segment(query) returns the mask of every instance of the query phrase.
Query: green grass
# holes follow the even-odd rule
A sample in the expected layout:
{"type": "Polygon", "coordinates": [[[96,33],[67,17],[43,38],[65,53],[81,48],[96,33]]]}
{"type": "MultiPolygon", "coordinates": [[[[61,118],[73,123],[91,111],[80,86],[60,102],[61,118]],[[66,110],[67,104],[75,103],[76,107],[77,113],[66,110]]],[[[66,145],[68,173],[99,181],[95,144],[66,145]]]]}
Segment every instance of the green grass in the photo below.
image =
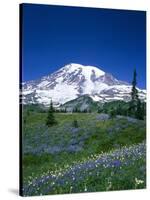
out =
{"type": "Polygon", "coordinates": [[[138,159],[140,160],[134,162],[129,166],[124,166],[120,168],[114,169],[105,168],[101,171],[97,170],[97,172],[94,176],[92,170],[86,178],[78,183],[73,187],[70,187],[73,185],[66,185],[62,187],[57,187],[56,186],[55,191],[48,193],[51,194],[72,193],[81,192],[88,192],[107,191],[120,190],[137,189],[141,189],[146,187],[146,184],[144,180],[146,179],[146,175],[145,173],[141,174],[141,172],[140,168],[145,164],[145,160],[141,159],[138,159]]]}
{"type": "MultiPolygon", "coordinates": [[[[45,122],[47,115],[46,113],[30,112],[26,119],[26,122],[23,127],[23,145],[25,148],[29,145],[33,149],[40,146],[47,144],[48,148],[49,147],[62,144],[66,147],[69,145],[71,140],[75,138],[78,144],[78,139],[85,137],[82,143],[82,150],[78,152],[68,152],[67,150],[61,151],[57,153],[39,153],[41,154],[25,153],[23,156],[23,182],[26,184],[31,180],[38,177],[41,177],[43,173],[47,173],[49,171],[55,171],[64,169],[71,165],[75,163],[84,161],[88,159],[91,155],[100,154],[104,152],[108,152],[117,148],[121,148],[124,146],[129,146],[140,143],[146,139],[145,121],[139,121],[136,123],[130,123],[125,119],[110,119],[106,121],[101,121],[97,120],[97,113],[75,113],[71,114],[67,113],[55,113],[56,121],[57,119],[58,124],[52,127],[48,128],[45,126],[45,122]],[[71,133],[73,120],[78,120],[79,128],[76,133],[71,133]]],[[[70,187],[57,189],[55,193],[64,193],[85,191],[85,187],[89,187],[88,191],[98,191],[113,190],[128,189],[141,188],[145,187],[145,176],[140,178],[143,180],[144,178],[144,183],[135,186],[135,178],[140,176],[139,168],[141,163],[144,167],[144,160],[140,159],[128,167],[126,166],[119,170],[116,175],[112,175],[113,171],[109,169],[109,170],[106,169],[101,172],[98,177],[91,177],[89,176],[86,182],[81,182],[74,191],[70,191],[70,187]],[[123,173],[120,177],[119,173],[123,173]],[[111,182],[111,188],[109,184],[109,182],[111,182]]]]}

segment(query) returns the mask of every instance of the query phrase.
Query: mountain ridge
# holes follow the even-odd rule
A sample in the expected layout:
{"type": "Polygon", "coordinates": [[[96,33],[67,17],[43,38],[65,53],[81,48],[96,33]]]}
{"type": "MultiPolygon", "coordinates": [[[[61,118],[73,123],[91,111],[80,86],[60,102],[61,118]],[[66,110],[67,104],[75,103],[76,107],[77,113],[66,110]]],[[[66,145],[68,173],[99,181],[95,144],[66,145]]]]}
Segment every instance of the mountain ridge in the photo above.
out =
{"type": "MultiPolygon", "coordinates": [[[[103,70],[94,66],[86,66],[79,64],[74,63],[70,63],[62,67],[58,70],[53,73],[46,76],[41,77],[40,79],[28,81],[22,83],[22,92],[21,90],[22,98],[22,103],[24,104],[37,103],[47,105],[49,105],[50,99],[53,99],[54,105],[58,106],[83,95],[88,95],[95,101],[106,102],[114,100],[119,100],[130,101],[130,96],[132,86],[129,83],[116,79],[112,74],[104,72],[103,70]]],[[[145,100],[146,95],[146,91],[138,88],[139,94],[140,99],[145,100]]]]}

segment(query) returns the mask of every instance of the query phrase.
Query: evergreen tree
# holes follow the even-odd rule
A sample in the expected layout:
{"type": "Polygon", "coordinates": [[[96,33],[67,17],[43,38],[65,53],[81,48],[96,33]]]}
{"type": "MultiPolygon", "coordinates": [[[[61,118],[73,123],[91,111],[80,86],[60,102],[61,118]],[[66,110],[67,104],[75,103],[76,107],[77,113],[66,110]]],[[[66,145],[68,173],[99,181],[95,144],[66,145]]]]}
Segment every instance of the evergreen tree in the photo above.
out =
{"type": "Polygon", "coordinates": [[[73,112],[78,113],[76,112],[80,112],[78,108],[76,107],[74,107],[73,110],[73,112]]]}
{"type": "Polygon", "coordinates": [[[131,99],[129,109],[129,114],[132,116],[136,116],[137,109],[137,105],[139,101],[138,95],[138,91],[136,87],[137,83],[137,79],[136,81],[137,76],[136,69],[134,69],[133,78],[132,84],[131,99]]]}
{"type": "Polygon", "coordinates": [[[136,101],[137,103],[138,99],[138,91],[136,87],[137,83],[136,77],[137,77],[136,69],[134,69],[133,79],[132,84],[132,92],[131,93],[132,101],[136,101]]]}
{"type": "Polygon", "coordinates": [[[142,108],[143,118],[143,120],[146,115],[146,103],[144,102],[142,102],[142,107],[141,105],[142,108]]]}
{"type": "Polygon", "coordinates": [[[142,108],[142,104],[140,100],[138,100],[137,105],[137,109],[135,114],[137,119],[143,120],[144,116],[143,109],[142,108]]]}
{"type": "Polygon", "coordinates": [[[83,112],[86,113],[87,113],[87,109],[84,109],[83,112]]]}
{"type": "Polygon", "coordinates": [[[122,108],[120,104],[119,103],[116,107],[116,114],[119,115],[123,115],[123,113],[122,108]]]}
{"type": "Polygon", "coordinates": [[[112,118],[113,119],[116,115],[116,110],[111,108],[110,112],[109,110],[110,118],[112,118]]]}
{"type": "Polygon", "coordinates": [[[136,76],[137,78],[137,74],[135,69],[134,71],[132,85],[131,99],[129,109],[129,115],[136,117],[138,119],[143,120],[146,113],[145,112],[144,106],[145,104],[144,102],[142,103],[138,96],[138,91],[136,87],[137,83],[136,76]]]}
{"type": "Polygon", "coordinates": [[[48,112],[47,120],[46,121],[46,125],[49,127],[54,125],[57,124],[56,119],[55,121],[54,110],[52,101],[51,99],[50,106],[48,112]]]}
{"type": "Polygon", "coordinates": [[[101,113],[103,112],[103,109],[102,108],[98,108],[98,111],[96,112],[101,113]]]}
{"type": "Polygon", "coordinates": [[[90,108],[89,107],[88,111],[90,114],[92,112],[90,108]]]}
{"type": "Polygon", "coordinates": [[[78,122],[75,118],[73,122],[73,127],[78,128],[79,127],[78,122]]]}

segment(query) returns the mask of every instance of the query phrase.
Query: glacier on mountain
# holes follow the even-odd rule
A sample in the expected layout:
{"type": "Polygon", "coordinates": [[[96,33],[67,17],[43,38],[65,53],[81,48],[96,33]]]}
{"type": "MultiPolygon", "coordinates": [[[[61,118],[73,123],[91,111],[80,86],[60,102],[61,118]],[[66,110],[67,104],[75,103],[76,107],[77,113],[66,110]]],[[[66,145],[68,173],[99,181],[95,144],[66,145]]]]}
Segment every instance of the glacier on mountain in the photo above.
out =
{"type": "MultiPolygon", "coordinates": [[[[51,98],[53,101],[55,106],[58,106],[76,98],[83,95],[88,95],[95,101],[105,102],[109,101],[118,100],[130,101],[131,91],[132,86],[128,82],[121,81],[115,78],[110,74],[105,72],[99,68],[92,66],[86,66],[79,64],[71,63],[61,68],[57,71],[47,76],[43,76],[41,79],[24,82],[22,84],[22,89],[21,93],[22,99],[22,103],[25,104],[35,103],[44,104],[45,106],[49,105],[51,98]]],[[[138,88],[139,93],[139,97],[144,101],[146,97],[146,90],[142,90],[138,88]]]]}

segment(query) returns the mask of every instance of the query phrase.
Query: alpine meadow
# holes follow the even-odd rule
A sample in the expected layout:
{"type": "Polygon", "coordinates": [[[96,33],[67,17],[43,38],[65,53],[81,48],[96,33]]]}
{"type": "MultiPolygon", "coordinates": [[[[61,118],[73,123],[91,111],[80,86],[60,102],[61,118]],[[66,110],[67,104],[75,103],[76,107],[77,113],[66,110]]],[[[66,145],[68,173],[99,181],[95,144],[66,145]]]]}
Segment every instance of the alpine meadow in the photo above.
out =
{"type": "Polygon", "coordinates": [[[22,23],[21,30],[21,37],[22,41],[21,52],[22,57],[20,92],[21,127],[20,134],[21,138],[20,151],[21,155],[20,192],[21,196],[29,196],[91,192],[127,190],[146,188],[146,97],[145,52],[145,11],[128,11],[108,9],[84,8],[79,8],[63,6],[57,6],[26,4],[21,4],[22,23]]]}

